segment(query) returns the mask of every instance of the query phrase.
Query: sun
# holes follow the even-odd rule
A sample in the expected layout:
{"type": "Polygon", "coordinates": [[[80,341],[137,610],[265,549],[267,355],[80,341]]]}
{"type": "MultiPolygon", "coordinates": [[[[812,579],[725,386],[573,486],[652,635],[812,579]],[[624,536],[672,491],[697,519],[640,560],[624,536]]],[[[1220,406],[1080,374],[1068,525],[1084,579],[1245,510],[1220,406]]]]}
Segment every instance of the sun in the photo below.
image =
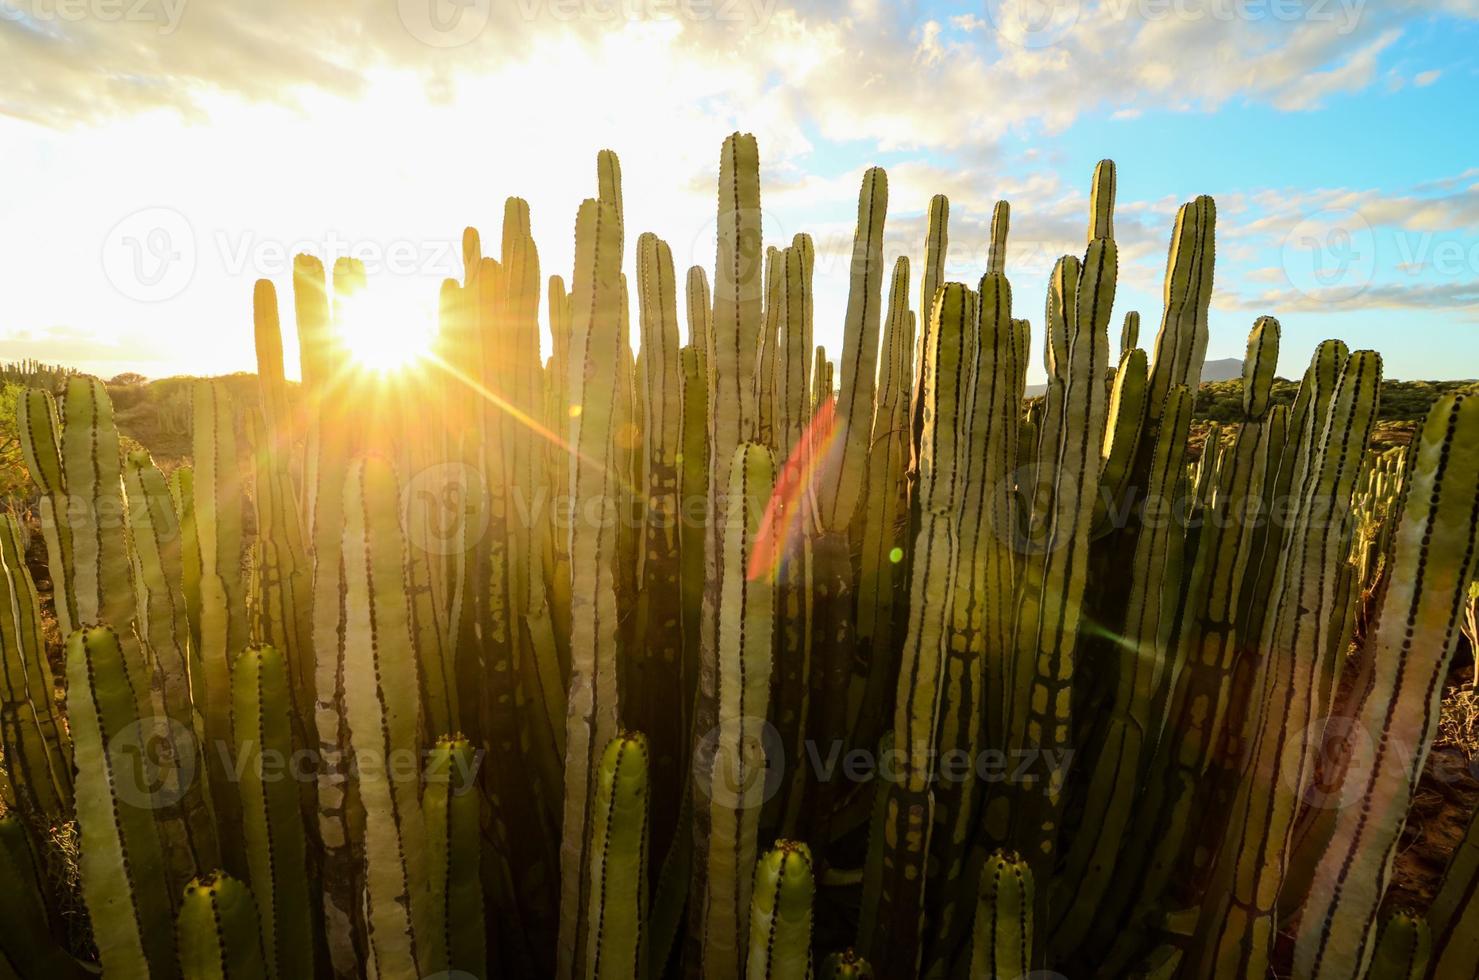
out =
{"type": "Polygon", "coordinates": [[[434,324],[424,315],[389,301],[387,297],[368,290],[342,300],[336,313],[339,337],[354,362],[362,368],[383,373],[402,371],[418,364],[430,353],[435,336],[434,324]]]}

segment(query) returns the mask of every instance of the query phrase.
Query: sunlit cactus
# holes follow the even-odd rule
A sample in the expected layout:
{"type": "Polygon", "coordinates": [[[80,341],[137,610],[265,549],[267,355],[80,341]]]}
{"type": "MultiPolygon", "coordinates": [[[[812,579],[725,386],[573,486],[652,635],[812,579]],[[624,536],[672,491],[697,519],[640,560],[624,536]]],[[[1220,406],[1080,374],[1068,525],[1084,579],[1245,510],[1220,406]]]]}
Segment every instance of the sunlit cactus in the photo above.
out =
{"type": "Polygon", "coordinates": [[[290,282],[254,285],[255,388],[216,378],[188,381],[191,460],[155,459],[120,436],[106,384],[81,373],[37,371],[16,412],[32,507],[0,518],[0,890],[0,976],[244,977],[870,978],[945,980],[1061,975],[1240,980],[1289,966],[1295,978],[1470,980],[1479,946],[1479,848],[1472,822],[1428,910],[1397,910],[1390,884],[1461,634],[1479,641],[1479,398],[1440,397],[1410,447],[1373,444],[1383,391],[1381,356],[1331,340],[1317,346],[1296,392],[1276,376],[1286,335],[1272,315],[1254,320],[1232,408],[1207,425],[1199,401],[1214,291],[1217,207],[1209,196],[1183,204],[1171,229],[1158,334],[1142,339],[1140,313],[1117,309],[1116,168],[1096,166],[1073,248],[1040,283],[1023,273],[1008,201],[977,217],[873,168],[863,171],[851,238],[767,240],[757,139],[737,132],[720,149],[716,205],[694,247],[715,263],[689,267],[624,204],[619,159],[605,150],[574,222],[574,268],[543,270],[528,202],[507,197],[499,235],[462,232],[460,275],[442,282],[430,347],[400,369],[370,370],[348,342],[375,291],[361,261],[297,256],[290,282]],[[849,285],[841,323],[816,324],[817,289],[841,268],[849,285]],[[48,643],[54,621],[64,640],[65,708],[48,643]],[[284,328],[296,329],[300,382],[285,359],[284,328]],[[1020,316],[1045,296],[1041,323],[1020,316]]]}

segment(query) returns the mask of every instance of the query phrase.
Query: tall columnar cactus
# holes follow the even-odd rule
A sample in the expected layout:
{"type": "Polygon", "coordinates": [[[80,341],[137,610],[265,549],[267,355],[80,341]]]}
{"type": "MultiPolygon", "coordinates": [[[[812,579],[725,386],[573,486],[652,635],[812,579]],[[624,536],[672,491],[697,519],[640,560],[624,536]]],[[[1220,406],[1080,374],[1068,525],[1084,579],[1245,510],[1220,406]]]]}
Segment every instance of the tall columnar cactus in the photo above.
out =
{"type": "Polygon", "coordinates": [[[1092,760],[1079,831],[1068,846],[1065,865],[1055,885],[1051,944],[1065,954],[1077,948],[1095,921],[1102,898],[1113,882],[1114,860],[1129,829],[1146,752],[1160,724],[1155,697],[1160,675],[1171,673],[1168,659],[1181,576],[1182,541],[1177,523],[1153,515],[1148,508],[1167,508],[1176,500],[1191,421],[1192,395],[1180,385],[1171,388],[1161,419],[1146,495],[1146,527],[1138,536],[1129,575],[1131,579],[1124,624],[1116,639],[1115,686],[1089,754],[1092,760]]]}
{"type": "Polygon", "coordinates": [[[380,975],[407,975],[426,972],[429,944],[417,941],[440,930],[427,888],[426,837],[419,792],[420,728],[419,687],[405,576],[405,543],[399,519],[399,487],[391,464],[375,456],[352,462],[345,480],[343,545],[346,620],[344,642],[344,704],[351,745],[355,754],[359,790],[365,806],[366,905],[374,962],[380,975]]]}
{"type": "Polygon", "coordinates": [[[1438,723],[1442,685],[1457,646],[1459,610],[1453,599],[1475,575],[1479,552],[1479,398],[1451,396],[1437,402],[1424,425],[1396,539],[1393,574],[1367,652],[1376,666],[1353,733],[1382,732],[1370,764],[1346,777],[1362,781],[1348,788],[1360,798],[1390,801],[1378,814],[1350,809],[1336,817],[1334,835],[1317,870],[1302,921],[1317,928],[1302,927],[1295,955],[1296,968],[1312,978],[1358,975],[1369,965],[1376,943],[1377,915],[1405,817],[1438,723]]]}
{"type": "Polygon", "coordinates": [[[758,861],[751,901],[749,949],[745,977],[769,980],[809,980],[814,975],[812,957],[812,928],[815,881],[811,853],[806,844],[780,839],[774,848],[758,861]]]}
{"type": "Polygon", "coordinates": [[[1211,426],[1196,464],[1186,465],[1212,295],[1216,207],[1200,197],[1178,213],[1153,358],[1139,348],[1139,314],[1124,315],[1116,361],[1109,331],[1116,281],[1114,165],[1095,168],[1085,251],[1053,268],[1044,314],[1045,397],[1023,401],[1033,341],[1006,278],[1010,205],[995,205],[978,289],[946,282],[948,201],[930,200],[921,254],[898,259],[883,296],[884,172],[864,175],[838,363],[815,343],[812,240],[764,241],[756,142],[736,133],[721,155],[715,269],[687,271],[687,346],[679,348],[677,281],[667,246],[644,234],[627,284],[619,163],[608,150],[597,157],[597,196],[580,208],[573,277],[542,280],[526,202],[508,198],[496,257],[472,227],[462,234],[463,277],[443,283],[438,334],[419,369],[372,374],[346,356],[366,270],[340,258],[330,288],[319,261],[299,256],[293,278],[303,386],[288,383],[274,285],[254,291],[258,390],[232,406],[226,380],[194,383],[194,462],[166,479],[144,453],[124,454],[104,385],[68,372],[42,375],[65,393],[28,392],[18,410],[67,657],[67,723],[52,703],[42,591],[30,577],[21,520],[0,519],[0,798],[19,813],[0,821],[0,890],[11,934],[0,937],[0,977],[78,974],[53,937],[82,950],[67,888],[53,889],[24,832],[46,828],[64,854],[80,836],[81,888],[107,976],[490,975],[865,977],[1017,977],[1029,969],[1175,980],[1260,976],[1288,950],[1296,977],[1472,977],[1476,830],[1458,850],[1429,914],[1389,913],[1388,881],[1479,560],[1479,423],[1473,395],[1443,399],[1410,449],[1368,452],[1381,376],[1377,355],[1322,343],[1291,405],[1280,403],[1278,321],[1262,316],[1249,336],[1240,417],[1211,426]],[[856,927],[859,948],[813,963],[812,914],[821,936],[856,927]],[[319,754],[314,784],[293,781],[300,748],[319,754]],[[540,363],[541,298],[553,347],[540,363]],[[876,743],[873,782],[859,768],[876,743]]]}
{"type": "Polygon", "coordinates": [[[1329,652],[1327,633],[1333,606],[1333,580],[1324,572],[1345,558],[1349,544],[1349,510],[1359,467],[1375,418],[1381,375],[1380,357],[1371,352],[1357,352],[1346,363],[1300,487],[1296,526],[1278,578],[1279,586],[1259,650],[1262,661],[1254,701],[1260,713],[1241,778],[1199,929],[1198,976],[1242,975],[1266,970],[1277,923],[1274,897],[1284,873],[1295,810],[1310,777],[1309,755],[1318,747],[1311,734],[1324,724],[1314,708],[1323,659],[1329,652]]]}
{"type": "MultiPolygon", "coordinates": [[[[856,583],[851,544],[847,532],[863,493],[871,437],[876,369],[883,304],[881,291],[884,272],[883,238],[888,199],[887,175],[881,168],[871,168],[863,177],[853,246],[849,295],[844,325],[840,396],[833,405],[833,446],[814,446],[810,451],[818,455],[812,474],[814,513],[816,536],[811,553],[809,575],[813,596],[813,641],[807,735],[814,746],[832,746],[846,737],[848,725],[846,691],[852,672],[856,646],[856,583]]],[[[817,843],[817,853],[823,864],[840,780],[816,778],[807,832],[817,843]]]]}
{"type": "Polygon", "coordinates": [[[1007,727],[1009,744],[1035,754],[1041,761],[1032,784],[1023,784],[1015,833],[1030,861],[1047,867],[1055,850],[1063,799],[1064,769],[1051,761],[1071,749],[1070,707],[1079,629],[1088,574],[1089,538],[1099,489],[1100,463],[1097,450],[1103,443],[1107,414],[1108,322],[1115,291],[1117,252],[1113,239],[1097,238],[1090,243],[1082,263],[1070,258],[1061,259],[1051,284],[1049,306],[1050,342],[1056,330],[1058,349],[1049,348],[1054,370],[1048,404],[1058,406],[1041,435],[1034,520],[1044,535],[1033,543],[1038,552],[1024,559],[1014,628],[1016,653],[1025,675],[1013,679],[1015,697],[1007,727]]]}
{"type": "Polygon", "coordinates": [[[1421,980],[1427,976],[1432,947],[1431,937],[1427,922],[1411,910],[1396,910],[1386,917],[1375,940],[1370,967],[1364,975],[1372,980],[1421,980]]]}
{"type": "Polygon", "coordinates": [[[982,869],[976,906],[970,964],[970,977],[1022,977],[1027,975],[1033,961],[1034,935],[1033,910],[1036,905],[1034,879],[1028,863],[1015,853],[996,851],[988,858],[982,869]]]}
{"type": "MultiPolygon", "coordinates": [[[[727,138],[721,151],[712,324],[707,340],[706,363],[710,381],[709,498],[706,508],[705,585],[700,621],[698,680],[693,727],[695,750],[691,767],[695,793],[693,861],[689,903],[689,928],[684,960],[693,971],[708,963],[707,901],[713,813],[702,802],[716,776],[716,741],[703,737],[720,726],[724,663],[721,655],[720,624],[727,575],[748,573],[746,565],[730,566],[728,538],[733,466],[737,451],[753,435],[758,419],[753,380],[763,311],[763,268],[758,147],[753,135],[736,133],[727,138]]],[[[738,924],[726,925],[722,943],[724,968],[737,975],[741,946],[738,924]]],[[[744,914],[748,903],[729,902],[726,917],[735,920],[744,914]]],[[[742,889],[749,878],[749,861],[736,873],[742,889]]]]}
{"type": "Polygon", "coordinates": [[[1466,833],[1452,854],[1441,885],[1426,915],[1432,940],[1435,980],[1459,980],[1479,957],[1479,811],[1470,817],[1466,833]]]}
{"type": "Polygon", "coordinates": [[[287,668],[280,652],[269,646],[248,648],[235,659],[232,680],[232,722],[236,765],[240,774],[240,793],[247,864],[261,919],[263,944],[269,976],[276,978],[307,976],[314,972],[313,915],[305,833],[299,806],[298,781],[303,775],[294,767],[293,702],[287,668]]]}
{"type": "Polygon", "coordinates": [[[915,317],[908,304],[910,266],[906,257],[900,255],[895,264],[889,294],[878,386],[865,480],[857,602],[857,665],[848,693],[848,728],[855,744],[873,745],[887,719],[886,693],[895,680],[899,609],[907,584],[906,548],[910,545],[907,477],[911,453],[909,420],[915,317]]]}
{"type": "Polygon", "coordinates": [[[930,789],[939,704],[957,570],[955,518],[968,418],[968,390],[954,381],[967,366],[968,335],[976,325],[976,294],[963,284],[949,283],[941,289],[923,347],[929,369],[920,382],[923,427],[918,469],[917,498],[921,524],[914,543],[910,601],[893,722],[893,747],[903,761],[896,779],[879,784],[882,811],[870,837],[870,861],[883,869],[873,908],[865,905],[858,942],[884,975],[911,975],[918,969],[923,928],[924,873],[933,821],[934,797],[930,789]]]}
{"type": "Polygon", "coordinates": [[[118,637],[109,627],[82,627],[71,634],[66,643],[67,713],[73,738],[76,770],[77,820],[86,841],[80,859],[83,892],[103,969],[111,976],[169,978],[177,975],[173,929],[174,911],[153,804],[152,783],[142,751],[146,729],[140,726],[139,703],[118,637]]]}
{"type": "Polygon", "coordinates": [[[481,758],[465,738],[450,736],[440,739],[429,754],[422,804],[428,837],[427,851],[429,890],[436,917],[445,923],[443,934],[426,937],[432,948],[428,963],[433,970],[449,969],[462,971],[482,980],[489,974],[484,924],[485,901],[479,865],[481,803],[476,780],[476,770],[481,758]]]}
{"type": "Polygon", "coordinates": [[[162,761],[158,816],[174,886],[181,887],[198,873],[220,863],[218,842],[205,790],[195,711],[190,685],[192,671],[199,676],[200,662],[191,656],[189,626],[185,606],[175,585],[181,578],[179,526],[165,479],[146,452],[140,451],[128,455],[123,476],[127,496],[130,549],[138,619],[135,631],[151,665],[153,700],[164,709],[154,722],[164,724],[162,743],[169,751],[162,761]]]}
{"type": "Polygon", "coordinates": [[[688,782],[681,769],[689,736],[687,690],[683,652],[680,536],[682,515],[679,470],[682,451],[683,398],[674,270],[670,247],[654,235],[644,234],[637,241],[638,301],[643,342],[639,368],[644,431],[642,477],[645,500],[640,510],[642,542],[638,557],[639,591],[628,659],[633,699],[623,710],[627,724],[648,733],[651,752],[652,838],[657,851],[664,854],[672,837],[679,800],[688,782]]]}
{"type": "Polygon", "coordinates": [[[294,461],[299,437],[299,421],[289,397],[284,371],[281,333],[276,292],[270,281],[260,280],[254,291],[254,322],[260,394],[261,437],[253,444],[256,528],[252,590],[254,620],[250,632],[257,641],[279,648],[288,668],[300,740],[306,743],[308,731],[312,731],[315,684],[312,644],[312,573],[294,479],[294,461]]]}
{"type": "Polygon", "coordinates": [[[72,571],[72,527],[60,442],[62,430],[55,399],[49,391],[29,387],[16,402],[16,421],[23,453],[32,480],[40,492],[39,507],[40,523],[45,542],[59,628],[64,635],[70,635],[77,618],[76,600],[70,576],[72,571]]]}
{"type": "Polygon", "coordinates": [[[193,482],[193,519],[200,556],[200,648],[201,682],[198,687],[204,724],[205,754],[212,803],[220,823],[223,861],[229,869],[242,869],[244,865],[241,849],[241,805],[229,769],[230,745],[231,657],[248,642],[241,568],[243,487],[238,466],[234,408],[224,387],[219,381],[197,380],[192,386],[194,475],[193,482]]]}
{"type": "Polygon", "coordinates": [[[648,912],[648,872],[647,868],[651,762],[646,737],[635,733],[623,733],[606,745],[601,761],[593,807],[591,861],[589,872],[592,907],[585,975],[593,980],[646,975],[648,954],[645,934],[648,912]]]}
{"type": "Polygon", "coordinates": [[[52,672],[46,654],[41,615],[35,585],[24,562],[24,531],[17,517],[0,514],[0,744],[12,785],[28,816],[42,823],[58,818],[72,805],[71,741],[59,715],[52,672]]]}
{"type": "Polygon", "coordinates": [[[360,917],[362,850],[361,831],[354,818],[357,805],[344,711],[344,603],[343,576],[344,479],[350,452],[350,415],[340,349],[333,332],[324,268],[319,259],[300,255],[294,261],[293,288],[305,399],[310,411],[306,429],[305,506],[313,571],[312,598],[312,645],[314,652],[314,729],[318,753],[318,836],[322,842],[322,881],[325,940],[336,977],[352,977],[364,952],[356,922],[360,917]]]}
{"type": "Polygon", "coordinates": [[[142,710],[150,704],[149,670],[132,632],[126,627],[134,618],[134,593],[130,582],[120,444],[110,399],[101,381],[84,375],[69,379],[63,401],[64,424],[61,434],[61,462],[67,496],[65,519],[72,538],[66,580],[74,599],[73,624],[94,623],[117,624],[124,657],[142,710]]]}
{"type": "Polygon", "coordinates": [[[756,541],[774,535],[767,507],[774,485],[773,464],[768,447],[746,442],[736,449],[729,469],[723,563],[724,588],[717,611],[718,668],[716,726],[698,736],[711,745],[712,761],[704,783],[695,786],[695,803],[707,812],[709,830],[704,892],[690,897],[701,905],[703,973],[706,977],[741,977],[747,944],[749,904],[761,806],[768,787],[765,733],[772,663],[775,588],[768,570],[755,567],[756,541]]]}
{"type": "Polygon", "coordinates": [[[987,746],[999,747],[1004,736],[1004,704],[1001,698],[1011,663],[1015,530],[1014,495],[1010,485],[1015,464],[1016,417],[1022,398],[1010,284],[1002,274],[989,272],[982,278],[976,300],[979,331],[974,364],[963,365],[969,389],[963,398],[967,429],[957,451],[965,472],[958,513],[957,560],[946,657],[942,671],[936,751],[941,760],[951,759],[954,767],[936,783],[935,829],[932,835],[932,856],[939,868],[930,904],[935,924],[934,961],[940,970],[963,941],[968,929],[974,884],[965,866],[978,830],[978,814],[984,795],[975,764],[987,746]]]}
{"type": "Polygon", "coordinates": [[[264,953],[257,909],[251,891],[240,881],[222,872],[214,872],[194,880],[185,888],[177,923],[180,963],[184,980],[263,980],[278,975],[269,972],[270,957],[264,953]]]}
{"type": "Polygon", "coordinates": [[[583,949],[588,921],[588,883],[583,872],[588,865],[590,804],[600,749],[617,733],[617,614],[613,560],[621,478],[615,467],[615,427],[620,344],[621,260],[621,217],[614,204],[590,199],[582,204],[577,221],[573,324],[568,385],[571,410],[569,419],[571,520],[569,550],[573,575],[572,600],[571,673],[567,712],[563,831],[560,858],[562,877],[558,976],[569,979],[583,972],[583,949]]]}

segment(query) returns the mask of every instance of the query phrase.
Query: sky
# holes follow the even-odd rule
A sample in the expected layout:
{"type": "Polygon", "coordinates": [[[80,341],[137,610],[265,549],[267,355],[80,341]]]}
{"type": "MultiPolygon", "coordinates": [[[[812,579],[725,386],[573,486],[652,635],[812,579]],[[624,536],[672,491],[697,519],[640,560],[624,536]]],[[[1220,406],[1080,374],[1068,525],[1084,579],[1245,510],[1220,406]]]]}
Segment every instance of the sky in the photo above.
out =
{"type": "Polygon", "coordinates": [[[294,252],[363,258],[379,320],[414,333],[430,329],[441,279],[461,275],[460,234],[470,224],[496,249],[505,197],[527,198],[544,274],[570,275],[576,207],[596,192],[595,154],[610,147],[622,160],[629,268],[642,230],[668,240],[679,268],[713,265],[718,151],[727,133],[749,131],[759,140],[766,243],[784,246],[798,230],[816,237],[816,341],[838,348],[859,185],[866,167],[882,165],[890,178],[886,254],[910,256],[918,283],[928,199],[941,192],[952,201],[947,278],[975,284],[984,268],[989,215],[998,198],[1013,205],[1008,265],[1017,312],[1040,328],[1048,273],[1059,254],[1083,252],[1092,168],[1101,157],[1117,161],[1120,283],[1116,312],[1141,310],[1145,345],[1159,322],[1166,251],[1177,205],[1205,192],[1218,201],[1217,283],[1208,357],[1241,357],[1253,320],[1270,313],[1284,324],[1280,373],[1297,378],[1317,342],[1332,335],[1384,353],[1388,378],[1479,378],[1479,0],[977,0],[965,3],[839,0],[0,0],[0,361],[32,356],[101,374],[211,374],[252,369],[251,292],[257,278],[272,278],[286,296],[294,252]]]}

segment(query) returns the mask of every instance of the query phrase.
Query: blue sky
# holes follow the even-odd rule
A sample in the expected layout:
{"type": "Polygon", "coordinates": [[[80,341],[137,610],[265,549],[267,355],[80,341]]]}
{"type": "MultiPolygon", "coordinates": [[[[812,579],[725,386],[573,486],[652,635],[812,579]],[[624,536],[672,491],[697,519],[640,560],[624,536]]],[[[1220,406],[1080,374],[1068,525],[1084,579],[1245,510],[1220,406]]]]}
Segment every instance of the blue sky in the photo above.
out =
{"type": "Polygon", "coordinates": [[[651,229],[671,242],[677,263],[712,265],[715,164],[723,135],[738,128],[759,138],[768,239],[780,245],[801,229],[818,238],[817,340],[835,348],[846,298],[846,258],[861,173],[875,163],[890,173],[889,251],[919,261],[928,196],[952,198],[950,276],[974,283],[984,262],[985,220],[998,197],[1014,205],[1008,266],[1019,312],[1040,325],[1044,284],[1055,256],[1081,250],[1090,173],[1103,156],[1118,162],[1122,270],[1118,310],[1140,309],[1149,334],[1160,317],[1160,278],[1176,204],[1206,192],[1219,202],[1218,280],[1209,357],[1240,356],[1248,327],[1267,312],[1285,325],[1281,373],[1297,376],[1315,343],[1329,335],[1384,352],[1389,377],[1479,377],[1479,0],[981,0],[967,4],[836,0],[456,0],[0,0],[0,357],[37,356],[108,374],[135,369],[152,376],[251,369],[250,287],[260,275],[285,284],[292,251],[368,254],[383,329],[425,330],[441,277],[458,274],[455,244],[468,223],[494,243],[505,196],[528,198],[545,273],[568,272],[574,209],[594,191],[594,153],[609,146],[623,159],[629,234],[651,229]]]}

